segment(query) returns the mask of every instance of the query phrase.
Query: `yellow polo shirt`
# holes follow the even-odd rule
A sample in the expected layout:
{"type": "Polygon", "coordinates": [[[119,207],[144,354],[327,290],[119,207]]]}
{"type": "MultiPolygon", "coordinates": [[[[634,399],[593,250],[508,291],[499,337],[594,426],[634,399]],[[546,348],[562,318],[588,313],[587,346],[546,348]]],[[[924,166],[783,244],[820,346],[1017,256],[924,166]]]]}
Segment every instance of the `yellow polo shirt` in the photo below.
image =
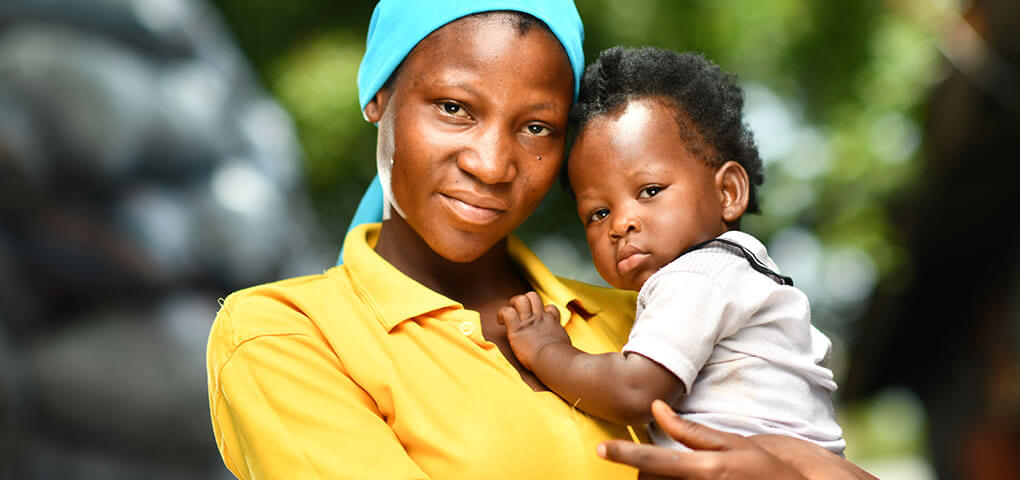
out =
{"type": "MultiPolygon", "coordinates": [[[[345,241],[344,264],[317,275],[296,278],[237,291],[225,300],[211,330],[207,359],[211,416],[215,437],[226,466],[242,479],[584,479],[634,479],[635,470],[599,459],[594,451],[598,442],[612,438],[629,438],[626,428],[599,420],[578,411],[551,392],[533,392],[495,346],[483,338],[477,313],[427,288],[401,273],[373,251],[380,225],[372,223],[353,230],[345,241]]],[[[509,238],[509,253],[546,304],[556,305],[574,345],[592,353],[620,350],[633,320],[634,294],[554,277],[519,239],[509,238]]]]}

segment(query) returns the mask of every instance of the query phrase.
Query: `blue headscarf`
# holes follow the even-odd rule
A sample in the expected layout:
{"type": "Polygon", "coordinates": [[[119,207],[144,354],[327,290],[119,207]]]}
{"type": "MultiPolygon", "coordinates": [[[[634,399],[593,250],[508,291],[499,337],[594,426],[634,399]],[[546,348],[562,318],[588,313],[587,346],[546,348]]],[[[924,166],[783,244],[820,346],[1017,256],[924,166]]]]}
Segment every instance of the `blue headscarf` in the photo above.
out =
{"type": "MultiPolygon", "coordinates": [[[[380,0],[373,13],[367,37],[366,50],[358,74],[359,101],[362,110],[386,82],[397,67],[418,43],[432,32],[459,18],[481,12],[502,10],[517,11],[529,14],[544,22],[564,47],[574,72],[574,97],[576,98],[584,66],[582,45],[584,34],[580,17],[572,0],[380,0]]],[[[358,206],[348,231],[361,224],[382,221],[384,205],[383,191],[377,174],[358,206]]],[[[342,251],[338,263],[342,263],[342,251]]]]}

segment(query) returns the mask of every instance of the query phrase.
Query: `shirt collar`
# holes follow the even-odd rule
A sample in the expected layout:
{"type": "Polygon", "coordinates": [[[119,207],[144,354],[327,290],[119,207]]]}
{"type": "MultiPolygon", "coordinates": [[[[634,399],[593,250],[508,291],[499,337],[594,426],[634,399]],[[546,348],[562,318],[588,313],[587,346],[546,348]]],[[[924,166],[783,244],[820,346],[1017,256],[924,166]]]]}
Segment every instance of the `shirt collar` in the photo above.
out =
{"type": "Polygon", "coordinates": [[[561,324],[565,326],[571,316],[571,308],[587,318],[601,311],[596,305],[583,301],[574,290],[568,287],[557,277],[550,272],[533,251],[515,236],[511,235],[508,239],[508,253],[537,293],[556,306],[559,311],[561,324]]]}
{"type": "MultiPolygon", "coordinates": [[[[342,266],[336,267],[332,271],[347,270],[358,295],[375,314],[382,325],[389,331],[404,321],[435,311],[449,308],[462,309],[463,305],[428,288],[399,271],[375,252],[374,247],[379,235],[380,223],[361,225],[350,231],[345,240],[342,266]]],[[[585,316],[592,316],[599,311],[583,303],[578,296],[547,269],[533,252],[512,234],[507,241],[509,255],[521,270],[527,280],[546,302],[554,304],[559,311],[561,323],[565,325],[570,319],[572,309],[585,316]]]]}
{"type": "Polygon", "coordinates": [[[767,253],[766,247],[754,236],[738,230],[730,230],[717,237],[738,243],[753,254],[758,260],[778,272],[778,269],[767,253]]]}

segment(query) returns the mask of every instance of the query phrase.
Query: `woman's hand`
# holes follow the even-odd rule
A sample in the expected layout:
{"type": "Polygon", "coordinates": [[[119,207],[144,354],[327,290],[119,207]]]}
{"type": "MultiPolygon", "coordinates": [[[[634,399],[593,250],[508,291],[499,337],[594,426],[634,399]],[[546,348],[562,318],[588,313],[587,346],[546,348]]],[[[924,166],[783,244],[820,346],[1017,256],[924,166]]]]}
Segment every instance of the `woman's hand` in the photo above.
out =
{"type": "Polygon", "coordinates": [[[860,479],[874,478],[847,461],[811,443],[793,438],[770,435],[749,438],[716,430],[681,418],[664,402],[657,400],[652,404],[652,413],[661,428],[672,437],[694,450],[688,453],[653,445],[639,445],[625,440],[614,440],[600,444],[597,451],[600,456],[609,460],[634,466],[641,471],[640,479],[724,479],[763,478],[776,479],[837,478],[860,479]]]}
{"type": "Polygon", "coordinates": [[[843,458],[815,444],[785,435],[757,435],[749,438],[756,444],[789,465],[793,466],[804,476],[810,479],[818,478],[850,480],[875,480],[875,477],[843,458]]]}
{"type": "Polygon", "coordinates": [[[569,336],[560,323],[559,311],[552,305],[543,307],[541,300],[537,293],[533,291],[523,295],[518,295],[511,298],[508,306],[501,308],[497,313],[497,321],[507,329],[507,336],[514,354],[524,367],[534,372],[533,362],[542,349],[550,344],[559,343],[571,344],[569,336]]]}

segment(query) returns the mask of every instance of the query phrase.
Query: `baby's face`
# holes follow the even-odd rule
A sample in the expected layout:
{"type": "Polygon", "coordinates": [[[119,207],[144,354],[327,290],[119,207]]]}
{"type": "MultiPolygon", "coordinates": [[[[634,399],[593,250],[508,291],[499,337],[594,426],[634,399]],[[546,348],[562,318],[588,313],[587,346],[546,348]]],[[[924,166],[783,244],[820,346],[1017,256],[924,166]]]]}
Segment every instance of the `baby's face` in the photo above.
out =
{"type": "Polygon", "coordinates": [[[671,106],[658,98],[631,100],[620,114],[602,115],[591,120],[580,133],[571,151],[568,174],[577,198],[577,212],[584,226],[596,269],[607,282],[617,288],[638,290],[650,275],[676,258],[687,248],[724,233],[726,229],[722,210],[725,196],[715,179],[717,170],[689,152],[671,106]]]}

